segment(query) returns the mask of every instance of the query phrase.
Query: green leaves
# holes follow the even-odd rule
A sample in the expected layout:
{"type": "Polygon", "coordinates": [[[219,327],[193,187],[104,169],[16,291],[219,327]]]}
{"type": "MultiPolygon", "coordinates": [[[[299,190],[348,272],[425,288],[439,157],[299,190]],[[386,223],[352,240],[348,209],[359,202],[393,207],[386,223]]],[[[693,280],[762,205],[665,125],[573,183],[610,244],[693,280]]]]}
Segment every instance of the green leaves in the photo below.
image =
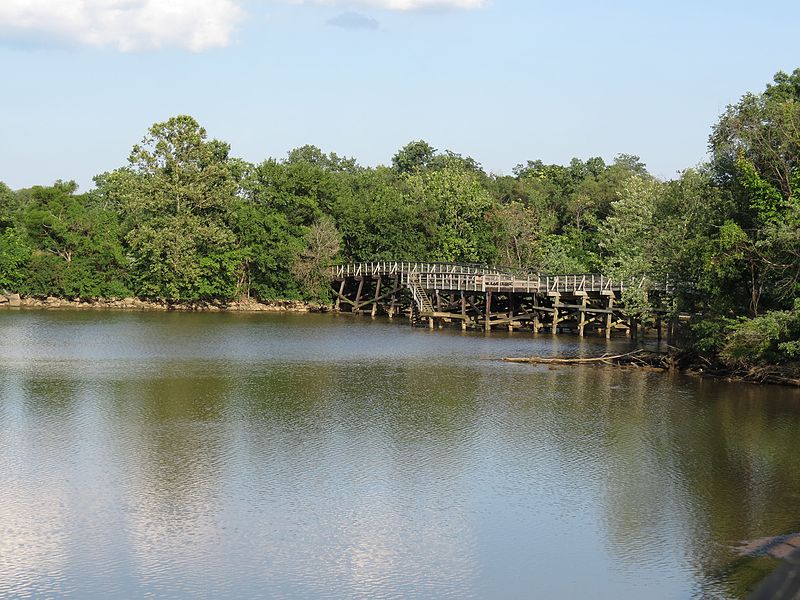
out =
{"type": "Polygon", "coordinates": [[[779,222],[788,205],[787,201],[773,184],[761,177],[753,163],[744,156],[744,152],[740,152],[736,159],[737,181],[746,192],[749,206],[756,214],[757,223],[762,226],[779,222]]]}
{"type": "Polygon", "coordinates": [[[412,141],[398,151],[392,159],[392,166],[398,172],[404,174],[411,174],[424,169],[429,165],[436,155],[436,149],[422,139],[418,141],[412,141]]]}
{"type": "Polygon", "coordinates": [[[95,194],[75,194],[77,186],[71,182],[58,182],[50,187],[39,186],[20,192],[25,200],[19,216],[19,231],[25,231],[29,257],[17,290],[34,295],[54,295],[70,297],[94,297],[123,295],[128,293],[126,285],[126,260],[120,238],[119,214],[98,204],[95,194]]]}
{"type": "Polygon", "coordinates": [[[131,230],[127,237],[133,259],[134,285],[141,296],[169,300],[203,300],[234,297],[236,290],[236,270],[243,257],[243,251],[236,247],[234,234],[226,226],[208,222],[196,215],[171,215],[156,219],[152,219],[131,230]]]}
{"type": "Polygon", "coordinates": [[[0,290],[15,291],[19,290],[24,274],[24,266],[30,258],[31,250],[20,231],[12,227],[0,231],[0,290]]]}
{"type": "Polygon", "coordinates": [[[307,293],[314,299],[322,300],[329,299],[330,293],[330,280],[327,270],[340,248],[340,236],[331,217],[325,217],[308,228],[305,237],[305,247],[298,255],[293,265],[293,273],[302,284],[307,293]]]}
{"type": "Polygon", "coordinates": [[[295,258],[303,248],[304,227],[292,224],[286,214],[267,205],[244,199],[237,202],[231,216],[231,227],[236,237],[236,246],[242,250],[242,259],[237,272],[237,295],[248,297],[252,294],[261,299],[299,298],[302,292],[291,272],[295,258]]]}
{"type": "Polygon", "coordinates": [[[426,258],[429,251],[427,231],[426,210],[421,204],[409,201],[405,193],[405,180],[386,167],[379,167],[375,169],[368,169],[348,178],[349,189],[337,197],[332,210],[332,215],[342,236],[342,251],[345,258],[352,261],[385,260],[420,260],[426,258]]]}
{"type": "Polygon", "coordinates": [[[618,198],[611,206],[611,213],[599,227],[598,235],[600,248],[605,252],[604,271],[618,276],[630,276],[646,274],[652,271],[655,251],[651,244],[655,227],[654,219],[663,191],[663,184],[654,180],[635,176],[624,182],[618,198]]]}
{"type": "Polygon", "coordinates": [[[422,210],[428,232],[428,246],[427,259],[445,262],[493,262],[494,248],[491,242],[492,236],[487,216],[493,205],[493,200],[473,171],[454,166],[434,171],[420,171],[407,179],[407,194],[408,202],[415,204],[422,210]]]}
{"type": "Polygon", "coordinates": [[[725,341],[721,355],[728,363],[744,366],[750,366],[767,363],[772,364],[784,363],[800,356],[800,299],[797,299],[792,310],[782,311],[772,311],[754,319],[743,319],[732,328],[725,341]]]}
{"type": "Polygon", "coordinates": [[[228,160],[228,145],[215,140],[208,141],[206,131],[191,117],[179,116],[153,126],[140,145],[134,146],[128,166],[98,180],[101,196],[120,209],[128,229],[125,238],[131,258],[131,280],[138,295],[169,300],[203,300],[234,297],[237,290],[237,272],[247,252],[236,244],[236,237],[229,225],[231,213],[237,201],[238,177],[243,171],[240,162],[228,160]]]}

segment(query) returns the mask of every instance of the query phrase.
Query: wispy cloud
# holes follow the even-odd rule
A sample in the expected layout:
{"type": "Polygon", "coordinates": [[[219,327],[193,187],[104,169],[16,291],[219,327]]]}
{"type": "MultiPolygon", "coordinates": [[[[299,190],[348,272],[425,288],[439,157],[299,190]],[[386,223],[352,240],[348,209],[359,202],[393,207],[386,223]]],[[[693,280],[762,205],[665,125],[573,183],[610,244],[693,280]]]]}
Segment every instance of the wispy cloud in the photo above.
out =
{"type": "Polygon", "coordinates": [[[414,11],[437,10],[465,10],[482,8],[488,5],[489,0],[290,0],[294,3],[299,4],[305,3],[332,6],[345,6],[374,8],[393,11],[414,11]]]}
{"type": "Polygon", "coordinates": [[[237,25],[244,18],[244,12],[235,0],[0,0],[0,37],[9,36],[15,39],[34,38],[99,47],[110,46],[126,52],[175,47],[197,52],[230,45],[237,25]]]}
{"type": "Polygon", "coordinates": [[[354,11],[348,11],[327,20],[326,23],[330,25],[346,29],[365,30],[377,30],[380,26],[379,22],[375,19],[354,11]]]}
{"type": "Polygon", "coordinates": [[[404,11],[435,9],[450,9],[461,10],[481,8],[487,5],[487,0],[365,0],[365,4],[386,9],[404,11]]]}

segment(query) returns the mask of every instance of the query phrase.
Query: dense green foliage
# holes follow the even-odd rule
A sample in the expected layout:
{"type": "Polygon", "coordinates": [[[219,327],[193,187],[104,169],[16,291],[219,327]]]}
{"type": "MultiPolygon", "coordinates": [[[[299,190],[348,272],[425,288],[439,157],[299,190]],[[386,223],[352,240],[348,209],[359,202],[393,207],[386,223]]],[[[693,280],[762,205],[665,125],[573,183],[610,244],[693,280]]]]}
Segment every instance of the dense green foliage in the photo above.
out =
{"type": "Polygon", "coordinates": [[[731,327],[730,331],[723,343],[722,356],[731,363],[742,363],[746,365],[756,362],[767,363],[782,363],[800,357],[800,299],[796,299],[793,309],[785,311],[771,311],[753,319],[741,319],[731,327]]]}
{"type": "MultiPolygon", "coordinates": [[[[512,175],[488,175],[475,160],[452,152],[439,152],[424,140],[410,142],[392,157],[391,166],[361,167],[355,160],[309,146],[293,149],[284,160],[269,159],[256,166],[230,156],[228,144],[210,138],[192,117],[179,116],[153,126],[122,168],[95,177],[96,189],[80,195],[71,181],[13,191],[0,183],[0,288],[37,296],[116,297],[127,295],[176,301],[326,297],[325,266],[333,261],[401,259],[487,263],[549,273],[601,272],[614,276],[673,274],[693,284],[673,308],[706,316],[694,332],[695,345],[737,363],[790,360],[797,356],[797,299],[800,295],[800,69],[789,75],[780,72],[762,94],[747,94],[721,116],[710,137],[711,161],[666,183],[651,176],[637,156],[619,155],[611,165],[596,157],[556,166],[533,160],[517,166],[512,175]]],[[[642,318],[648,318],[647,298],[629,297],[626,304],[642,318]]]]}

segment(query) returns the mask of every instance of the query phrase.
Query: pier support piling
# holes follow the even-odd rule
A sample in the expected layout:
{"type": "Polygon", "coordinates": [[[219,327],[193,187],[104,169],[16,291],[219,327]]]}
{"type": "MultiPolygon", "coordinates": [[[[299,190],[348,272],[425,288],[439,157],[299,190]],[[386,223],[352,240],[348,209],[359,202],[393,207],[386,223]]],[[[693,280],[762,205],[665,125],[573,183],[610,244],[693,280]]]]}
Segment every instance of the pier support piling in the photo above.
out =
{"type": "Polygon", "coordinates": [[[376,282],[376,288],[371,312],[371,316],[373,319],[377,316],[379,297],[380,299],[381,286],[382,278],[378,275],[376,282]]]}
{"type": "Polygon", "coordinates": [[[492,292],[487,290],[485,296],[485,316],[484,327],[486,332],[491,332],[491,314],[492,292]]]}
{"type": "Polygon", "coordinates": [[[561,306],[560,299],[560,294],[557,292],[549,292],[549,296],[553,298],[552,328],[551,334],[558,334],[559,314],[559,307],[561,306]]]}

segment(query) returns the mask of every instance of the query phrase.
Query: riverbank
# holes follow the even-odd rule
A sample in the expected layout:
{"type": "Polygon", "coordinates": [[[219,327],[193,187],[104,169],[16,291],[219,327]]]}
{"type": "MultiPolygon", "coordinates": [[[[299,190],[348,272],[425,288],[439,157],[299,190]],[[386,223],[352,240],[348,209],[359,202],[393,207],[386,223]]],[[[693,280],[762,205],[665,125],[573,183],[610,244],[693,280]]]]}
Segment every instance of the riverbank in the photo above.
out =
{"type": "Polygon", "coordinates": [[[118,310],[165,311],[200,312],[273,312],[316,313],[329,311],[331,307],[325,304],[293,300],[277,300],[265,303],[250,299],[227,302],[212,301],[184,302],[169,302],[157,300],[143,300],[135,297],[103,299],[69,299],[53,297],[42,298],[26,297],[15,294],[0,295],[0,308],[55,309],[118,310]]]}

